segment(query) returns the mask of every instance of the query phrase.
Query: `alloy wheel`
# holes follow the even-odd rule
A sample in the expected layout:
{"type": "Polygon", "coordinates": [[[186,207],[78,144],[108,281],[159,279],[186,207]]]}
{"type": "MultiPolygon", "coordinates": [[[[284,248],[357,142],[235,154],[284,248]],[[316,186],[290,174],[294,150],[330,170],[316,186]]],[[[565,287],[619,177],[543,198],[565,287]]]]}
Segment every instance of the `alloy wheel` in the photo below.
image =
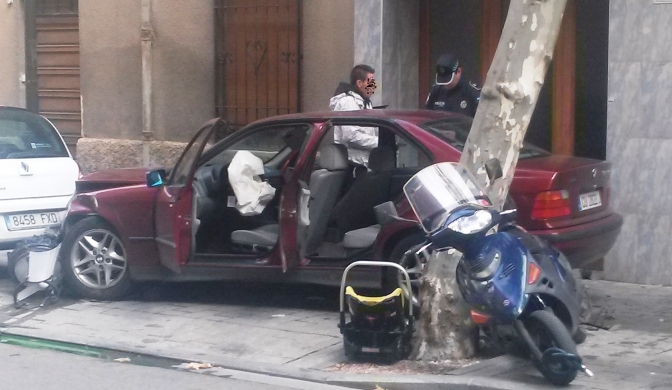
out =
{"type": "Polygon", "coordinates": [[[120,239],[113,233],[105,229],[93,229],[85,232],[78,237],[75,245],[73,245],[70,255],[70,264],[77,279],[86,286],[95,289],[107,289],[117,284],[122,278],[127,270],[126,253],[120,239]]]}

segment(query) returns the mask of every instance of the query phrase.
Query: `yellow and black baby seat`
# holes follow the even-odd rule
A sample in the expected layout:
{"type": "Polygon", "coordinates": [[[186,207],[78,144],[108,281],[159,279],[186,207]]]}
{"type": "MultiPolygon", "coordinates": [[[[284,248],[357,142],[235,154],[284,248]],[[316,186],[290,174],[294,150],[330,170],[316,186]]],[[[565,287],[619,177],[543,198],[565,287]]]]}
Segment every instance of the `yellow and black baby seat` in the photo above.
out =
{"type": "Polygon", "coordinates": [[[340,292],[340,322],[339,327],[343,338],[345,355],[350,359],[357,359],[365,355],[376,356],[395,360],[406,359],[410,353],[412,336],[414,329],[412,307],[403,290],[399,287],[387,295],[373,297],[358,295],[351,286],[346,286],[347,273],[353,268],[359,266],[389,267],[396,268],[405,278],[406,291],[411,292],[410,279],[405,269],[395,262],[357,261],[348,266],[343,274],[340,292]],[[350,321],[346,323],[346,300],[350,321]]]}

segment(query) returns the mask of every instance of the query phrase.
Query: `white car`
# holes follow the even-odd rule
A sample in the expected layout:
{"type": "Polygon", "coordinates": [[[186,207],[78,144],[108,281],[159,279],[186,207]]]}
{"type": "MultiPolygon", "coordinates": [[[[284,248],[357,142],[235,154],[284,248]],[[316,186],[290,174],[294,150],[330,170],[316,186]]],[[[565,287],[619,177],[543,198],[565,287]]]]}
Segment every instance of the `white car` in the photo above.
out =
{"type": "Polygon", "coordinates": [[[80,170],[54,125],[44,117],[21,108],[0,106],[0,265],[7,265],[7,253],[14,249],[17,243],[26,238],[42,234],[46,227],[60,224],[67,212],[67,206],[75,191],[75,184],[80,175],[80,170]]]}

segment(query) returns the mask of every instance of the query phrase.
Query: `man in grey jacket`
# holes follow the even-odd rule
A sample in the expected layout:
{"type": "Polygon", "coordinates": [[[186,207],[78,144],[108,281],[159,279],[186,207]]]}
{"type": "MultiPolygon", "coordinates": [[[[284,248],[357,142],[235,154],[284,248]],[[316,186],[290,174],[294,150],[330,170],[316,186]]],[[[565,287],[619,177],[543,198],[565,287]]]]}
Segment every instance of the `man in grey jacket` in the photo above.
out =
{"type": "MultiPolygon", "coordinates": [[[[367,109],[373,109],[370,99],[376,87],[374,75],[375,71],[373,68],[367,65],[356,65],[352,70],[350,76],[350,83],[340,83],[334,95],[330,100],[329,108],[333,111],[347,111],[367,109]]],[[[334,129],[334,143],[344,144],[347,147],[349,160],[356,165],[368,166],[368,159],[370,150],[378,146],[378,128],[373,127],[351,126],[336,126],[334,129]]]]}

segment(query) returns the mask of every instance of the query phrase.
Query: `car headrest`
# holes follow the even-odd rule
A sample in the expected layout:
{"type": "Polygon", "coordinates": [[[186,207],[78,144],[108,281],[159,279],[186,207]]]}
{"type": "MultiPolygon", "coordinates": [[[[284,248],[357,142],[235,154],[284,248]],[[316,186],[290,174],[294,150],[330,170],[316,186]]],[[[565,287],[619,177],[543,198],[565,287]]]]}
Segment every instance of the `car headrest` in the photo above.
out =
{"type": "Polygon", "coordinates": [[[388,172],[393,171],[396,165],[396,158],[394,149],[388,146],[383,146],[381,147],[377,147],[371,150],[369,157],[368,165],[371,170],[375,172],[388,172]]]}
{"type": "Polygon", "coordinates": [[[296,127],[289,131],[283,136],[283,140],[288,147],[292,150],[299,150],[303,144],[305,138],[307,134],[307,128],[303,127],[296,127]]]}
{"type": "Polygon", "coordinates": [[[331,171],[336,170],[344,170],[348,168],[348,155],[346,146],[341,144],[329,144],[324,146],[320,149],[319,162],[320,167],[331,171]]]}

